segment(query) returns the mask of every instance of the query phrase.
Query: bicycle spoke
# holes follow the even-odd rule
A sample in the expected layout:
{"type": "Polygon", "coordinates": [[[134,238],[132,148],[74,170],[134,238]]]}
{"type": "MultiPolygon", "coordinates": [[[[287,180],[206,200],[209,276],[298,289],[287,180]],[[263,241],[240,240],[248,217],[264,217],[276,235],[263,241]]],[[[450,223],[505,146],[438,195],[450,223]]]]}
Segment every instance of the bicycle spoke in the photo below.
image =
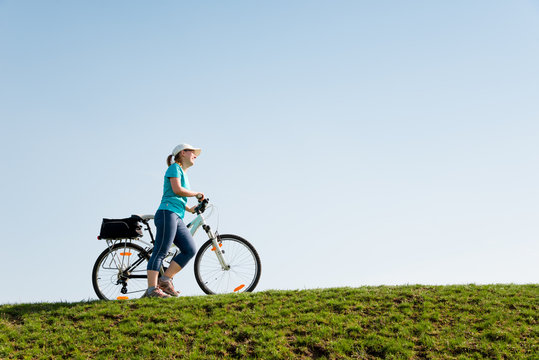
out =
{"type": "Polygon", "coordinates": [[[243,239],[235,236],[227,235],[220,236],[224,261],[231,268],[227,269],[223,269],[215,251],[212,251],[214,245],[207,241],[200,251],[195,262],[195,275],[200,286],[207,293],[222,293],[252,291],[257,284],[260,274],[260,265],[258,256],[252,246],[243,239]]]}
{"type": "Polygon", "coordinates": [[[115,245],[108,250],[102,253],[96,262],[93,273],[93,281],[96,292],[100,298],[112,300],[119,299],[127,299],[135,297],[140,297],[147,288],[147,280],[145,276],[146,272],[147,261],[148,257],[146,252],[139,246],[131,243],[121,243],[115,245]],[[137,278],[131,278],[130,275],[137,275],[137,278]]]}

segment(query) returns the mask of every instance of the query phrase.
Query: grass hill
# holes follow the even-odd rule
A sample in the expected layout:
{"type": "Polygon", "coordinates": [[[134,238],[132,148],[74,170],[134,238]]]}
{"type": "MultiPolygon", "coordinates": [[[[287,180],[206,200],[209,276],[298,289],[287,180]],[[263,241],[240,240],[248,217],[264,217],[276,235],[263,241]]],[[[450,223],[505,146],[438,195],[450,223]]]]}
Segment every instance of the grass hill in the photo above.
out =
{"type": "Polygon", "coordinates": [[[190,359],[235,358],[286,359],[296,358],[427,359],[539,359],[539,285],[468,285],[464,286],[415,286],[343,288],[296,291],[268,291],[250,294],[190,297],[174,299],[145,299],[109,302],[51,303],[0,305],[0,359],[36,358],[170,359],[186,357],[190,359]]]}

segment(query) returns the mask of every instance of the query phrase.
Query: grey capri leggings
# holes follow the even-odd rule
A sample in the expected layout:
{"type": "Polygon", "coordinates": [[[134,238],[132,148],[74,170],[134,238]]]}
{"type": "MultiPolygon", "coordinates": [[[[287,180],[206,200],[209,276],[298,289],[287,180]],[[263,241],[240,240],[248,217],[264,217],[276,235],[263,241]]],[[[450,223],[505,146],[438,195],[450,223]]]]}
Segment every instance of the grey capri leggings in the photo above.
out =
{"type": "Polygon", "coordinates": [[[155,215],[154,220],[156,228],[156,235],[154,247],[152,254],[148,262],[147,270],[159,271],[161,267],[163,260],[173,243],[180,249],[180,253],[172,259],[175,262],[183,268],[196,253],[196,249],[194,240],[182,219],[174,212],[167,210],[158,210],[155,215]]]}

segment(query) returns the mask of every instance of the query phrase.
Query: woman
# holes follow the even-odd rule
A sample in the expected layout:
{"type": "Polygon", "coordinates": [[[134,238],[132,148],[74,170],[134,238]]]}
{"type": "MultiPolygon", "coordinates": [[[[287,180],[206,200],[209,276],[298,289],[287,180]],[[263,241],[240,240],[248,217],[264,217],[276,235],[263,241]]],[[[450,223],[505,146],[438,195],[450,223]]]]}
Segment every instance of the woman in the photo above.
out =
{"type": "Polygon", "coordinates": [[[167,298],[173,296],[178,297],[179,293],[174,288],[172,281],[173,277],[182,269],[195,254],[196,250],[194,241],[189,231],[183,221],[185,210],[194,214],[194,209],[186,206],[188,197],[197,197],[200,201],[204,199],[203,193],[191,191],[188,179],[185,173],[187,169],[193,166],[195,159],[201,154],[201,149],[195,148],[187,144],[180,144],[174,148],[172,155],[168,155],[167,162],[168,168],[165,175],[162,201],[155,215],[156,235],[153,253],[149,260],[147,268],[148,278],[148,288],[143,297],[152,297],[167,298]],[[173,242],[180,249],[180,253],[174,257],[164,275],[159,278],[159,270],[166,255],[173,242]]]}

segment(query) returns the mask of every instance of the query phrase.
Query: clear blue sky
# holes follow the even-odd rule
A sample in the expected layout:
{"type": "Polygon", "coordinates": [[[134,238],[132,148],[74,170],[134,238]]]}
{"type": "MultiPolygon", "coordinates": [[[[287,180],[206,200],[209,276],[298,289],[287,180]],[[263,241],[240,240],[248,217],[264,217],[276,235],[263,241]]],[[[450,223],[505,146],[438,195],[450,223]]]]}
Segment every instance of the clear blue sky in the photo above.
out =
{"type": "MultiPolygon", "coordinates": [[[[219,208],[219,231],[243,235],[258,248],[264,265],[258,290],[314,288],[390,284],[537,283],[539,278],[539,66],[539,1],[297,1],[76,1],[0,1],[0,150],[2,162],[0,217],[2,223],[0,303],[96,299],[90,277],[93,263],[106,244],[96,240],[102,217],[125,217],[135,213],[154,213],[161,196],[166,157],[177,143],[187,142],[204,149],[189,175],[193,189],[205,192],[219,208]]],[[[199,295],[190,264],[174,283],[187,295],[199,295]]]]}

